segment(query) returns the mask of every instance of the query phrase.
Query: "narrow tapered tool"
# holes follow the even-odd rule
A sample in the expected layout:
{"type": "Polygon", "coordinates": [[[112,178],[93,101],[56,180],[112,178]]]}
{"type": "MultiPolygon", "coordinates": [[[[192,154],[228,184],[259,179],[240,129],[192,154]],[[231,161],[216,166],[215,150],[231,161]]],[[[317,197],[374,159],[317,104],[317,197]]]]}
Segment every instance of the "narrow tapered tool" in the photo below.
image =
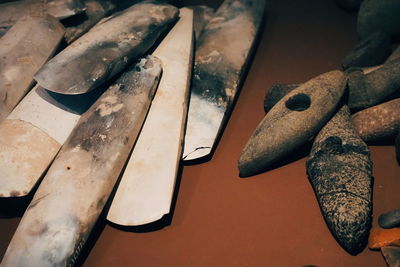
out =
{"type": "Polygon", "coordinates": [[[161,65],[158,59],[152,56],[142,60],[127,71],[102,95],[80,119],[76,128],[71,134],[47,173],[27,209],[14,235],[3,259],[2,266],[71,266],[75,264],[77,258],[108,198],[138,134],[156,89],[161,72],[161,65]]]}
{"type": "Polygon", "coordinates": [[[119,225],[128,226],[140,225],[156,221],[169,212],[173,194],[175,182],[181,157],[181,152],[187,108],[192,57],[193,21],[193,14],[192,10],[185,8],[180,10],[180,19],[171,31],[152,54],[162,60],[163,74],[160,84],[139,137],[137,141],[114,198],[107,217],[108,220],[119,225]]]}
{"type": "Polygon", "coordinates": [[[183,156],[185,161],[194,160],[209,156],[213,150],[219,135],[224,126],[233,107],[234,100],[244,78],[245,69],[250,57],[252,49],[263,18],[265,2],[264,0],[226,0],[220,7],[204,29],[196,45],[194,71],[192,80],[190,101],[183,156]]]}
{"type": "Polygon", "coordinates": [[[173,22],[178,18],[178,9],[168,4],[157,4],[144,2],[136,4],[125,10],[115,14],[99,23],[88,32],[82,36],[44,65],[35,76],[35,80],[43,87],[51,91],[64,94],[80,94],[85,93],[97,87],[114,76],[125,68],[128,64],[142,55],[153,45],[158,38],[168,27],[173,22]]]}
{"type": "Polygon", "coordinates": [[[64,28],[56,19],[49,15],[35,17],[22,17],[0,40],[0,122],[6,117],[29,90],[33,83],[33,76],[55,51],[64,34],[64,28]]]}

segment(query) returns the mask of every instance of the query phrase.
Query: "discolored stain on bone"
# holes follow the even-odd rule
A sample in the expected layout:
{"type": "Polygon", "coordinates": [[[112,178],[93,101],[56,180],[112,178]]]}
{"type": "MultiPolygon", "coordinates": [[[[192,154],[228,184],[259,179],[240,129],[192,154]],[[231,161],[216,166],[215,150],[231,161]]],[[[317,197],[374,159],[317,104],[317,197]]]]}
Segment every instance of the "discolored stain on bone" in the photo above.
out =
{"type": "Polygon", "coordinates": [[[353,255],[357,254],[363,250],[367,243],[372,219],[372,163],[367,145],[361,139],[356,133],[352,125],[349,109],[344,105],[323,128],[316,137],[308,160],[306,164],[308,176],[313,187],[320,206],[321,210],[329,229],[335,238],[346,251],[353,255]]]}

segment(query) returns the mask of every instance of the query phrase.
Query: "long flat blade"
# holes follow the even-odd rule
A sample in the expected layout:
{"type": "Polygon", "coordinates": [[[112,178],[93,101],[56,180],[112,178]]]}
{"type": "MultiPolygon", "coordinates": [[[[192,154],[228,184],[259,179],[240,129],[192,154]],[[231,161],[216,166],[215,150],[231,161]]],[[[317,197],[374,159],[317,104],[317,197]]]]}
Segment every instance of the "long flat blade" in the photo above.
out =
{"type": "Polygon", "coordinates": [[[227,116],[233,107],[233,102],[243,79],[244,71],[250,57],[251,51],[263,17],[265,0],[226,0],[217,11],[215,15],[206,26],[202,33],[196,46],[194,71],[192,83],[184,150],[183,159],[187,161],[209,156],[222,129],[228,118],[227,116]]]}
{"type": "Polygon", "coordinates": [[[80,119],[76,128],[71,134],[44,178],[26,211],[14,235],[3,259],[1,266],[73,266],[107,200],[137,136],[142,124],[157,86],[161,71],[161,65],[158,59],[153,56],[142,60],[119,78],[92,106],[80,119]]]}
{"type": "Polygon", "coordinates": [[[114,198],[107,217],[108,220],[119,225],[132,226],[150,223],[159,219],[165,214],[169,212],[178,168],[181,156],[181,152],[184,124],[186,117],[186,109],[188,97],[188,90],[191,70],[193,33],[192,29],[193,13],[190,9],[184,8],[180,10],[181,18],[157,48],[153,54],[162,60],[163,68],[163,75],[148,115],[124,173],[114,198]]]}

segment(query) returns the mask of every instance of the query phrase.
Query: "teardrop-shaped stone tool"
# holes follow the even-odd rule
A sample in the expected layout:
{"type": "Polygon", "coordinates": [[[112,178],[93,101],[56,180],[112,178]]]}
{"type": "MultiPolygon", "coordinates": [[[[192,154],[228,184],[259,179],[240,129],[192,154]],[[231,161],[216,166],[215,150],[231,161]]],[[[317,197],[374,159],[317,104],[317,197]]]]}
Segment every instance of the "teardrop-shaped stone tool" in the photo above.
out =
{"type": "Polygon", "coordinates": [[[213,150],[219,135],[228,118],[228,115],[232,109],[234,100],[243,80],[246,67],[250,58],[252,48],[261,24],[264,13],[265,0],[225,0],[216,13],[206,26],[196,44],[194,72],[192,80],[190,101],[183,156],[184,161],[194,160],[209,156],[213,150]]]}
{"type": "Polygon", "coordinates": [[[139,132],[157,86],[161,71],[160,61],[154,57],[149,57],[141,60],[126,72],[102,95],[80,119],[77,126],[71,134],[47,173],[27,209],[14,235],[3,259],[2,266],[73,266],[110,194],[139,132]]]}
{"type": "Polygon", "coordinates": [[[128,64],[142,55],[151,47],[161,34],[173,22],[178,18],[178,8],[165,4],[156,4],[143,2],[136,4],[129,8],[108,18],[103,20],[44,65],[35,76],[36,81],[44,88],[54,92],[65,94],[81,94],[89,91],[97,87],[115,75],[128,65],[128,64]]]}
{"type": "Polygon", "coordinates": [[[238,164],[239,166],[240,176],[248,176],[256,174],[286,156],[294,150],[302,145],[319,131],[334,113],[337,106],[344,92],[346,83],[346,76],[343,72],[336,70],[318,76],[301,85],[289,93],[284,97],[270,110],[259,124],[252,135],[241,153],[238,164]]]}
{"type": "Polygon", "coordinates": [[[306,165],[309,178],[317,198],[323,215],[330,231],[341,246],[348,252],[353,255],[358,254],[366,246],[372,219],[372,163],[368,147],[356,133],[352,125],[350,114],[347,106],[343,106],[336,114],[322,129],[316,137],[308,160],[306,165]]]}

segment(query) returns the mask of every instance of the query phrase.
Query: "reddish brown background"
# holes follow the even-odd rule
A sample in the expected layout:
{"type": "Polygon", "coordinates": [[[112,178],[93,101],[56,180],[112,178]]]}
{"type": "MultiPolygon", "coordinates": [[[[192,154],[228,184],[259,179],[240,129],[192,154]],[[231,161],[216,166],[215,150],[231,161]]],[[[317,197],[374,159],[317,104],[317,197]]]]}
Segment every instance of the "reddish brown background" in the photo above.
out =
{"type": "MultiPolygon", "coordinates": [[[[269,15],[259,46],[240,96],[212,160],[202,164],[183,167],[176,204],[171,224],[159,229],[163,222],[154,226],[124,231],[106,224],[103,216],[99,223],[82,260],[83,266],[297,266],[311,264],[322,267],[337,266],[386,266],[380,253],[366,249],[358,256],[350,256],[335,241],[327,228],[319,209],[315,196],[305,173],[305,157],[289,164],[259,175],[245,179],[238,178],[237,160],[244,145],[263,116],[263,101],[266,90],[274,83],[301,83],[319,74],[340,67],[340,61],[356,42],[356,14],[346,13],[335,6],[332,0],[269,0],[269,15]]],[[[394,146],[371,146],[375,177],[374,194],[374,227],[379,213],[400,207],[400,184],[399,167],[395,161],[394,146]]],[[[0,219],[0,257],[2,257],[19,221],[18,219],[0,219]]],[[[190,4],[207,3],[204,1],[183,1],[190,4]]],[[[216,7],[221,1],[208,1],[216,7]]]]}

